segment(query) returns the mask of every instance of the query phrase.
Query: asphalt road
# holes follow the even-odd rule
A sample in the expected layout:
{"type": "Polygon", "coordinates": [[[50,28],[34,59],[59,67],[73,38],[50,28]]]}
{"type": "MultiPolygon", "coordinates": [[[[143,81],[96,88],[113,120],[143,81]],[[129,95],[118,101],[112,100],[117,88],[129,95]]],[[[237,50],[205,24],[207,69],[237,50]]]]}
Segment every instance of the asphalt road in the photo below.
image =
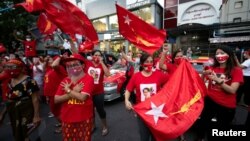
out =
{"type": "MultiPolygon", "coordinates": [[[[109,129],[109,133],[106,137],[101,136],[101,128],[100,121],[98,117],[96,117],[96,122],[97,128],[93,134],[92,137],[92,141],[139,141],[139,136],[137,124],[136,119],[133,113],[129,113],[125,108],[124,106],[124,102],[119,100],[115,100],[115,101],[105,103],[105,107],[107,114],[107,118],[109,129]]],[[[55,130],[55,126],[54,126],[57,122],[55,118],[49,118],[48,115],[49,109],[48,105],[44,104],[41,104],[41,111],[42,119],[45,120],[46,126],[46,128],[41,137],[42,141],[62,141],[61,134],[55,134],[53,131],[55,130]]],[[[7,115],[4,121],[4,122],[0,127],[0,141],[14,141],[12,134],[8,117],[7,115]]],[[[236,117],[234,121],[235,124],[242,124],[245,122],[247,114],[246,108],[239,106],[237,109],[236,117]]],[[[188,131],[185,135],[186,139],[186,141],[192,141],[196,138],[192,131],[188,131]]],[[[177,141],[180,139],[175,139],[175,141],[177,141]]]]}

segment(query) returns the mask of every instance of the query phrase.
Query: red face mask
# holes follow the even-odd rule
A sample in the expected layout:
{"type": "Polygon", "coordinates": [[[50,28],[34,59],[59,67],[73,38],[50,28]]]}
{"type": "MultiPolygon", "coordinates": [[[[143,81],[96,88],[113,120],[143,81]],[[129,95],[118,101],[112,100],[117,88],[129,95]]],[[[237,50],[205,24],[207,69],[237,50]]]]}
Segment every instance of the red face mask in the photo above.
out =
{"type": "Polygon", "coordinates": [[[181,63],[182,59],[183,58],[176,58],[175,60],[174,58],[174,62],[177,66],[178,65],[181,63]]]}
{"type": "Polygon", "coordinates": [[[227,61],[229,57],[227,54],[223,54],[223,55],[220,54],[215,56],[217,61],[220,63],[223,63],[227,61]]]}
{"type": "Polygon", "coordinates": [[[83,72],[83,70],[81,66],[77,66],[79,67],[69,68],[67,68],[67,72],[69,76],[75,76],[75,77],[79,75],[83,72]]]}
{"type": "Polygon", "coordinates": [[[7,72],[10,76],[12,78],[16,78],[20,75],[21,71],[21,69],[13,69],[11,70],[7,70],[7,72]]]}
{"type": "Polygon", "coordinates": [[[151,63],[147,63],[143,65],[145,71],[147,72],[151,72],[153,67],[153,64],[151,63]]]}
{"type": "Polygon", "coordinates": [[[99,63],[100,61],[100,60],[98,56],[93,56],[92,58],[95,63],[99,63]]]}

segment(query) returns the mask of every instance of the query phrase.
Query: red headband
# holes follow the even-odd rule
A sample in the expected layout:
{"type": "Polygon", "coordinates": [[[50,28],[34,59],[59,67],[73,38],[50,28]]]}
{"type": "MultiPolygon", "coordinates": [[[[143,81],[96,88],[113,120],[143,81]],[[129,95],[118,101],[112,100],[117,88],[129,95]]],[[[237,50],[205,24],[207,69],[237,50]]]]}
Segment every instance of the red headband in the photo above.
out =
{"type": "Polygon", "coordinates": [[[24,67],[26,65],[20,60],[16,59],[12,59],[7,62],[5,63],[8,64],[12,64],[16,65],[20,67],[24,67]]]}

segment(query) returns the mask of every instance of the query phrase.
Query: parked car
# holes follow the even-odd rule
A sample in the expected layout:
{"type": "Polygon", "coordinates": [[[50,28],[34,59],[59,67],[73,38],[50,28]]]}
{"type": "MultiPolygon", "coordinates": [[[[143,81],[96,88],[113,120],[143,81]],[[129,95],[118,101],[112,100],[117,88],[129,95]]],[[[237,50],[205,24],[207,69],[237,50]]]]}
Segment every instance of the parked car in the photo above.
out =
{"type": "Polygon", "coordinates": [[[117,62],[113,64],[113,65],[110,69],[111,76],[107,77],[104,78],[104,101],[111,101],[118,98],[123,97],[125,91],[125,87],[127,87],[123,85],[126,79],[126,77],[125,75],[127,67],[126,66],[121,64],[118,62],[117,62]]]}
{"type": "MultiPolygon", "coordinates": [[[[104,78],[104,101],[111,101],[115,99],[119,98],[123,100],[126,88],[128,81],[126,75],[127,65],[122,64],[118,61],[115,63],[114,63],[110,69],[111,76],[107,77],[104,78]]],[[[133,72],[138,72],[139,70],[139,65],[135,63],[134,64],[132,63],[134,70],[133,68],[133,72]]],[[[131,101],[134,102],[135,98],[133,94],[133,92],[130,98],[131,101]]]]}
{"type": "Polygon", "coordinates": [[[213,63],[213,59],[208,57],[200,56],[202,57],[200,57],[190,60],[190,62],[197,72],[200,74],[203,72],[205,66],[211,66],[213,63]]]}

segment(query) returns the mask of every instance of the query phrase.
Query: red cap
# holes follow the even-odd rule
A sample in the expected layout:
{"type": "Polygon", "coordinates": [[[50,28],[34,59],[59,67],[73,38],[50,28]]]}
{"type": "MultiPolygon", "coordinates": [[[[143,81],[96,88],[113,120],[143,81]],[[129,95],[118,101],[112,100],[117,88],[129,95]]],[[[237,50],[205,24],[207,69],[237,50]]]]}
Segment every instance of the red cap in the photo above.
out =
{"type": "Polygon", "coordinates": [[[84,63],[85,59],[83,56],[77,53],[70,55],[70,57],[64,59],[63,61],[66,62],[76,60],[78,60],[84,63]]]}
{"type": "Polygon", "coordinates": [[[11,59],[4,64],[12,64],[16,65],[20,67],[24,67],[25,65],[25,63],[19,59],[11,59]]]}

